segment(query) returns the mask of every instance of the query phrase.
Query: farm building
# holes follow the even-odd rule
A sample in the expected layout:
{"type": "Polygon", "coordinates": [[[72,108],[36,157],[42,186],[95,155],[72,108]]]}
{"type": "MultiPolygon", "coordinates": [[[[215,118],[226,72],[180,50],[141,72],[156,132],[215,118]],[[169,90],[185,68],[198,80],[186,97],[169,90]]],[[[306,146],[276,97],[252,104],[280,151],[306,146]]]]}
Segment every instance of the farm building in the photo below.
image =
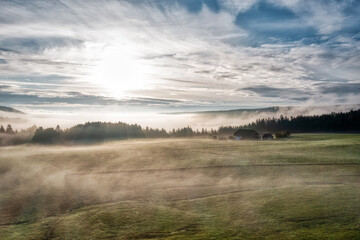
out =
{"type": "Polygon", "coordinates": [[[272,134],[270,133],[265,133],[264,135],[263,133],[262,139],[265,140],[272,140],[274,138],[272,134]]]}
{"type": "Polygon", "coordinates": [[[259,135],[255,130],[251,129],[245,129],[239,128],[241,129],[236,130],[234,134],[235,140],[239,140],[243,139],[248,140],[252,140],[259,139],[259,135]]]}

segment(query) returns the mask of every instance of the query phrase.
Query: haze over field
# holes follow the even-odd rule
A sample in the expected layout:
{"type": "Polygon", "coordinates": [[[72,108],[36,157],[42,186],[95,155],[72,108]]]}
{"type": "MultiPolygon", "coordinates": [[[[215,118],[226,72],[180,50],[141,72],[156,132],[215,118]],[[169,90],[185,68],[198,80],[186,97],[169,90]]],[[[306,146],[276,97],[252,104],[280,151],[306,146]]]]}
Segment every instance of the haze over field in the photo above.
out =
{"type": "MultiPolygon", "coordinates": [[[[359,104],[360,48],[360,2],[351,0],[290,1],[280,0],[145,0],[95,0],[44,0],[24,1],[6,0],[0,2],[0,105],[13,107],[34,115],[39,124],[51,125],[55,124],[72,125],[75,118],[80,122],[96,120],[137,122],[143,125],[161,126],[167,123],[167,128],[178,127],[179,118],[159,113],[270,107],[275,106],[327,106],[349,104],[359,104]],[[61,119],[62,123],[49,123],[55,119],[61,119]]],[[[226,121],[215,120],[207,125],[212,126],[226,121]]],[[[192,117],[185,124],[195,122],[192,117]]]]}
{"type": "Polygon", "coordinates": [[[205,239],[359,239],[360,194],[359,135],[329,134],[323,135],[305,134],[278,141],[216,141],[208,139],[148,139],[121,141],[87,146],[41,146],[29,145],[5,147],[0,148],[0,238],[6,239],[205,239]]]}
{"type": "Polygon", "coordinates": [[[302,106],[280,107],[245,109],[239,109],[215,111],[181,112],[159,112],[155,113],[150,111],[146,112],[139,112],[133,111],[125,113],[121,111],[106,109],[102,111],[97,110],[92,113],[80,110],[71,112],[63,111],[46,111],[25,113],[13,111],[7,112],[0,110],[0,124],[6,125],[10,123],[16,128],[23,129],[33,125],[48,127],[54,127],[59,124],[65,128],[73,126],[77,124],[92,121],[123,121],[128,123],[137,124],[154,128],[164,128],[167,130],[189,126],[195,129],[210,128],[216,129],[220,126],[225,126],[230,125],[237,126],[250,123],[258,119],[269,118],[273,117],[278,118],[282,115],[289,117],[295,117],[301,115],[306,116],[319,115],[331,113],[345,112],[360,109],[360,104],[355,104],[351,105],[321,106],[302,106]]]}

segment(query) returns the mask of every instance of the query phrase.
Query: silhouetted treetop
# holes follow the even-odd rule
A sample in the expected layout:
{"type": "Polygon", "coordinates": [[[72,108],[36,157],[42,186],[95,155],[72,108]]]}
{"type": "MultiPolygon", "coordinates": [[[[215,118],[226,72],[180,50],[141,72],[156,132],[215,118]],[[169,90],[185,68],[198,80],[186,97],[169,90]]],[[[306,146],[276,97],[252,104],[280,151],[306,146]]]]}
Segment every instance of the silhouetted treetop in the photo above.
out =
{"type": "Polygon", "coordinates": [[[34,135],[31,141],[35,143],[49,144],[53,143],[58,142],[60,137],[60,133],[58,132],[53,128],[48,128],[44,130],[42,127],[41,127],[36,130],[34,135]]]}
{"type": "Polygon", "coordinates": [[[104,122],[88,122],[86,123],[77,125],[69,129],[64,132],[64,137],[66,140],[85,141],[94,141],[112,139],[142,138],[146,136],[142,130],[141,126],[136,124],[129,124],[121,122],[116,123],[104,122]]]}
{"type": "Polygon", "coordinates": [[[8,134],[14,134],[15,133],[14,130],[13,130],[11,125],[9,124],[8,123],[5,133],[8,134]]]}

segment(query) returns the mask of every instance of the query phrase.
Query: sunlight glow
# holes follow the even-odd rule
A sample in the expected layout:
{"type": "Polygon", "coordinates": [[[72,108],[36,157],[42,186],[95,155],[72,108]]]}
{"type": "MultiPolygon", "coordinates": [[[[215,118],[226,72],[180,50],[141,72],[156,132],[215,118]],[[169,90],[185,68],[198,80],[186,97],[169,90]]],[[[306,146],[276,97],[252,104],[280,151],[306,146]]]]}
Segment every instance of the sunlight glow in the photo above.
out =
{"type": "Polygon", "coordinates": [[[150,72],[150,67],[146,65],[137,57],[136,50],[127,46],[113,46],[109,47],[105,47],[97,58],[99,59],[92,70],[91,78],[94,82],[107,90],[114,97],[123,97],[128,92],[145,88],[150,72]]]}

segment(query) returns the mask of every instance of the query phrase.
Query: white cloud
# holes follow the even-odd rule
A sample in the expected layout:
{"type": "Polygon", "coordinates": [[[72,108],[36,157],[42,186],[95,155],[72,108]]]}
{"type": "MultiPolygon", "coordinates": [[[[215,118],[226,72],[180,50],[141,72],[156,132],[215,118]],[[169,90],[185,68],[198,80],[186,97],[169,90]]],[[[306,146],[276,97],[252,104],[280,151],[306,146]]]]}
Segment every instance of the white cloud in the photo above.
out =
{"type": "MultiPolygon", "coordinates": [[[[31,90],[33,94],[41,94],[36,76],[64,76],[72,80],[58,81],[49,87],[53,88],[51,94],[60,96],[71,89],[89,94],[97,93],[101,95],[113,96],[118,94],[117,98],[132,97],[168,98],[181,101],[172,104],[186,104],[191,101],[197,106],[212,104],[219,106],[242,105],[255,106],[297,102],[292,100],[285,94],[274,97],[266,97],[238,89],[254,86],[264,85],[274,88],[292,88],[303,92],[310,100],[325,103],[334,96],[318,96],[319,90],[316,84],[325,81],[359,81],[359,46],[357,40],[350,36],[340,35],[335,38],[329,35],[343,28],[346,18],[341,11],[343,5],[334,3],[327,5],[312,1],[274,1],[277,5],[287,6],[306,20],[306,24],[317,29],[319,36],[326,35],[327,39],[322,43],[304,44],[303,40],[284,42],[277,40],[266,42],[257,47],[250,47],[252,40],[249,33],[234,24],[237,13],[249,9],[255,0],[241,1],[221,0],[220,5],[224,8],[217,13],[204,6],[201,11],[195,14],[176,4],[163,9],[144,4],[139,6],[123,1],[76,1],[64,0],[56,2],[37,0],[19,5],[9,3],[0,3],[0,48],[6,48],[3,43],[7,39],[30,39],[30,45],[39,40],[40,48],[31,51],[24,46],[14,51],[0,51],[0,58],[5,59],[8,64],[0,64],[0,69],[5,77],[0,78],[1,85],[16,85],[16,91],[25,92],[31,90]],[[44,46],[40,39],[77,39],[77,44],[63,44],[52,42],[53,45],[44,46]],[[142,85],[127,86],[135,79],[124,79],[127,75],[142,71],[142,85]],[[30,81],[16,82],[5,78],[12,75],[33,76],[30,81]],[[112,67],[102,67],[99,71],[99,66],[109,64],[110,59],[112,67]],[[123,87],[122,92],[114,89],[123,87]]],[[[350,102],[357,101],[357,97],[351,96],[344,100],[350,102]]],[[[268,28],[275,26],[269,23],[268,28]]]]}

